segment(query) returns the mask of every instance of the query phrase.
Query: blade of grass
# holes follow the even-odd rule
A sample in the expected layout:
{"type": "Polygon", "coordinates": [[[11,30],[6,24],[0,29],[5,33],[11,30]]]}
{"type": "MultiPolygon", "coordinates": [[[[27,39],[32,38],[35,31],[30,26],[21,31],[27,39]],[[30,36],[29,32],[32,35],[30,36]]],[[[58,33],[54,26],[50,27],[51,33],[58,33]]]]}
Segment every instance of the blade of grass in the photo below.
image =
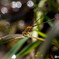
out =
{"type": "Polygon", "coordinates": [[[7,54],[7,56],[11,56],[17,52],[21,47],[28,39],[27,37],[26,37],[22,39],[17,42],[14,46],[7,54]]]}
{"type": "Polygon", "coordinates": [[[27,46],[20,52],[15,56],[17,57],[21,56],[20,57],[25,55],[29,53],[32,49],[36,48],[41,42],[40,40],[35,41],[37,42],[32,43],[27,46]]]}
{"type": "Polygon", "coordinates": [[[43,33],[39,31],[35,30],[36,32],[44,38],[46,38],[46,34],[43,33]]]}
{"type": "MultiPolygon", "coordinates": [[[[48,37],[47,36],[47,35],[39,31],[35,30],[36,32],[44,38],[48,37]]],[[[59,44],[59,40],[58,42],[55,38],[52,42],[53,42],[53,43],[58,45],[59,44]]]]}

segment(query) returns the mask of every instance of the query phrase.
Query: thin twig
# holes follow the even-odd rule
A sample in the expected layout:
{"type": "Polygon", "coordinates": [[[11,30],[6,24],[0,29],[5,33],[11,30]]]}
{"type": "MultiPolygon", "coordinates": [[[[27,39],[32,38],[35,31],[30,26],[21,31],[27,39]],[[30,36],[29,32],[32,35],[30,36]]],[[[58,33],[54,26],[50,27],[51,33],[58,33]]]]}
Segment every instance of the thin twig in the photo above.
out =
{"type": "Polygon", "coordinates": [[[4,39],[2,40],[12,39],[23,38],[25,37],[21,34],[11,34],[1,37],[0,36],[0,40],[4,39]]]}

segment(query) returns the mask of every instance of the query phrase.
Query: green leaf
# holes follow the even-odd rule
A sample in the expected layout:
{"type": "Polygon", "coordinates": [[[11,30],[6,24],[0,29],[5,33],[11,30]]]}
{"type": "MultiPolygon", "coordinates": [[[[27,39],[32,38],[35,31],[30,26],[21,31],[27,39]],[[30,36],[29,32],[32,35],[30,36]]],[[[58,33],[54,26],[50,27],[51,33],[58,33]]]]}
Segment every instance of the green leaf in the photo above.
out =
{"type": "Polygon", "coordinates": [[[23,56],[27,54],[32,50],[38,46],[41,42],[40,40],[35,41],[37,42],[32,43],[27,46],[20,52],[15,56],[19,57],[23,56]]]}
{"type": "Polygon", "coordinates": [[[43,33],[39,31],[35,30],[38,34],[45,38],[46,38],[46,34],[43,33]]]}
{"type": "Polygon", "coordinates": [[[7,54],[7,56],[11,56],[10,57],[18,51],[21,47],[28,39],[27,37],[26,37],[22,39],[17,42],[14,46],[7,54]]]}
{"type": "MultiPolygon", "coordinates": [[[[36,32],[44,38],[48,37],[47,36],[47,35],[39,31],[35,30],[36,32]]],[[[56,44],[59,44],[59,41],[55,39],[52,41],[52,42],[56,44]]]]}

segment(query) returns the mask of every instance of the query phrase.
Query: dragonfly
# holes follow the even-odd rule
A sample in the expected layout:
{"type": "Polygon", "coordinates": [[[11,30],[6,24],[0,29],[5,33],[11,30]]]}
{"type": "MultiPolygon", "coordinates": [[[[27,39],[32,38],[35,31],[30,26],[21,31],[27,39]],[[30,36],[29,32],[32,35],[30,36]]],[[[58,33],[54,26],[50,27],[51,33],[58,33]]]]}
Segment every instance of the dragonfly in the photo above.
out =
{"type": "Polygon", "coordinates": [[[41,38],[35,37],[32,36],[32,34],[29,32],[31,28],[32,29],[32,26],[28,26],[25,31],[22,33],[26,37],[34,38],[39,40],[45,41],[44,39],[41,38]],[[29,35],[26,34],[29,34],[29,35]],[[30,35],[30,36],[29,36],[30,35]]]}
{"type": "MultiPolygon", "coordinates": [[[[27,26],[25,30],[22,34],[26,37],[34,38],[38,40],[45,41],[45,39],[36,37],[33,37],[31,33],[29,32],[34,26],[38,26],[36,25],[32,26],[27,26]],[[30,35],[27,35],[28,34],[30,35]]],[[[44,22],[42,23],[47,23],[48,21],[44,22]]],[[[39,19],[36,21],[37,22],[39,19]]],[[[52,20],[54,20],[53,18],[52,20]]],[[[51,21],[50,19],[49,21],[51,21]]],[[[40,25],[39,23],[38,25],[40,25]]]]}

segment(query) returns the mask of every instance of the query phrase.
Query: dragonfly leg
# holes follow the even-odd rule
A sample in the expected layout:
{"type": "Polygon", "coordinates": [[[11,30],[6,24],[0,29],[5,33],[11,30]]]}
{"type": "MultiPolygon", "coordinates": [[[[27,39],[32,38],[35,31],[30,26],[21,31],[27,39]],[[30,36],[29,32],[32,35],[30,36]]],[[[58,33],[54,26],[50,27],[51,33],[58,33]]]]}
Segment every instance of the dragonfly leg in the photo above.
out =
{"type": "Polygon", "coordinates": [[[29,35],[33,35],[29,32],[28,33],[29,35]]]}

